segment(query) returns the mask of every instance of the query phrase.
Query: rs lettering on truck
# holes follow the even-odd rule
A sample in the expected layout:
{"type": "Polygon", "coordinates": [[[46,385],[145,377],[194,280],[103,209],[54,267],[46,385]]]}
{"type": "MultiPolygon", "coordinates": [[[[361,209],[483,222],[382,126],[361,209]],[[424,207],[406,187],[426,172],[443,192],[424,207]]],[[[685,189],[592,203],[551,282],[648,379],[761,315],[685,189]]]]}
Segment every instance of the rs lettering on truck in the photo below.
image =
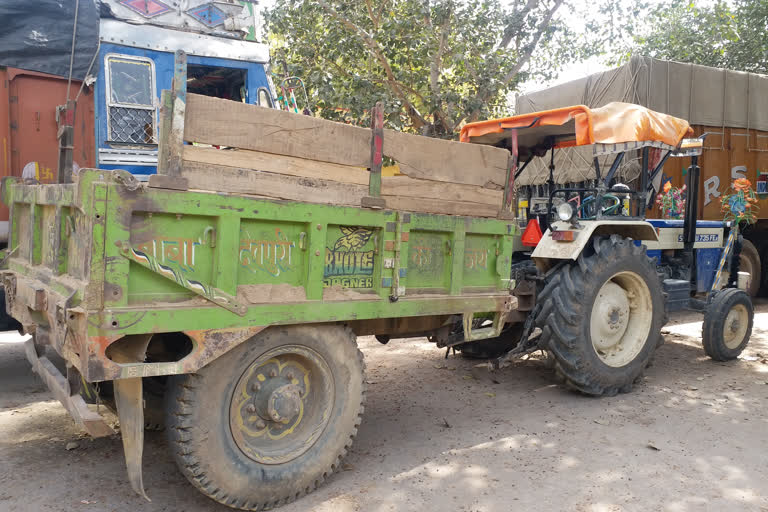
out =
{"type": "MultiPolygon", "coordinates": [[[[719,189],[721,184],[719,176],[715,175],[707,179],[703,182],[705,200],[704,201],[705,206],[711,203],[714,198],[718,198],[722,195],[719,189]]],[[[743,178],[747,178],[747,167],[742,165],[731,167],[731,180],[743,178]]]]}

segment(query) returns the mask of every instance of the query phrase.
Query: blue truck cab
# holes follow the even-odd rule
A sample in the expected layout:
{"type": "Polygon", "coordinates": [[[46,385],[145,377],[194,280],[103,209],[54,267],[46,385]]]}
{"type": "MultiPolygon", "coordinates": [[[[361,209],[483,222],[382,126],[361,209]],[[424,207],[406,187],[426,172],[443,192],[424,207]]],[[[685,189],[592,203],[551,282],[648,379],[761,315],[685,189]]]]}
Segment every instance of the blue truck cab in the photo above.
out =
{"type": "Polygon", "coordinates": [[[98,70],[95,74],[94,91],[96,167],[104,169],[125,169],[143,180],[156,173],[157,157],[158,118],[161,90],[172,88],[175,50],[183,50],[188,56],[187,91],[272,108],[276,103],[274,88],[269,77],[269,51],[267,45],[257,41],[258,19],[254,2],[200,2],[184,9],[172,5],[180,2],[149,0],[103,0],[99,27],[98,70]]]}

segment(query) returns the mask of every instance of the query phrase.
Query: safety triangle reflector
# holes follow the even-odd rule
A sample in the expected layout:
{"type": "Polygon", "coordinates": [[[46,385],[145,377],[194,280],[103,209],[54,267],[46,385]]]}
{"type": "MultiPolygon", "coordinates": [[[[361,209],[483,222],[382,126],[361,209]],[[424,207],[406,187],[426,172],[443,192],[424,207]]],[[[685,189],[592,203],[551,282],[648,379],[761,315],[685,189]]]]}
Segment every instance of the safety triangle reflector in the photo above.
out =
{"type": "Polygon", "coordinates": [[[536,247],[542,237],[542,233],[537,219],[531,219],[528,224],[523,233],[522,237],[522,241],[523,245],[531,247],[536,247]]]}

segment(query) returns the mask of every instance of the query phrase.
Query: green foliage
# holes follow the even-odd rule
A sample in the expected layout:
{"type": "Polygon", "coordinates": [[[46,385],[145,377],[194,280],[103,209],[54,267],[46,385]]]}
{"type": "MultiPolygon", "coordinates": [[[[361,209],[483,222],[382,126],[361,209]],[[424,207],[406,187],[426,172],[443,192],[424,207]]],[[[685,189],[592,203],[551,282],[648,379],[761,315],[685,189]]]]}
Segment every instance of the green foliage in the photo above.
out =
{"type": "Polygon", "coordinates": [[[368,111],[377,101],[383,101],[387,126],[433,136],[453,137],[463,122],[510,114],[509,98],[522,82],[532,78],[551,79],[563,65],[595,53],[595,39],[574,32],[563,19],[576,13],[564,0],[391,0],[277,0],[275,8],[266,16],[276,75],[281,78],[285,73],[302,77],[306,83],[312,109],[324,117],[365,125],[369,124],[368,111]]]}
{"type": "Polygon", "coordinates": [[[688,0],[672,0],[659,4],[649,10],[645,16],[631,24],[635,30],[635,35],[619,54],[614,56],[614,62],[626,60],[633,54],[640,54],[658,58],[738,70],[762,73],[768,72],[768,38],[765,33],[768,26],[768,0],[736,0],[728,2],[719,1],[713,4],[697,4],[688,0]]]}

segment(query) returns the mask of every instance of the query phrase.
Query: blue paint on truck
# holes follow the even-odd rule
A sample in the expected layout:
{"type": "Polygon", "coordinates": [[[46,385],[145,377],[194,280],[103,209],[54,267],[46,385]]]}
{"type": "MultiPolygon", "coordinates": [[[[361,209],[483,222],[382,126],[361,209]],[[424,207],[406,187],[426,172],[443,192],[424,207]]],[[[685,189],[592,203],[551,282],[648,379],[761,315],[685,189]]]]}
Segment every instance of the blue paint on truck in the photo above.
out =
{"type": "MultiPolygon", "coordinates": [[[[97,153],[96,157],[97,167],[105,169],[125,169],[141,179],[156,173],[158,120],[161,90],[171,89],[174,69],[174,53],[103,42],[99,52],[100,67],[96,84],[95,109],[96,113],[95,134],[97,153]],[[119,89],[129,89],[125,81],[145,80],[148,74],[150,82],[147,86],[152,95],[152,105],[148,106],[145,98],[141,99],[144,103],[125,103],[142,96],[142,92],[132,95],[130,90],[125,93],[119,89]],[[131,118],[131,113],[139,113],[146,120],[141,127],[141,119],[131,118]],[[127,119],[125,123],[116,117],[122,115],[127,119]],[[121,66],[126,70],[116,69],[121,66]]],[[[259,90],[269,91],[270,101],[272,94],[264,63],[192,55],[188,55],[188,65],[220,69],[239,70],[244,74],[243,97],[237,98],[251,104],[259,103],[259,90]]]]}

